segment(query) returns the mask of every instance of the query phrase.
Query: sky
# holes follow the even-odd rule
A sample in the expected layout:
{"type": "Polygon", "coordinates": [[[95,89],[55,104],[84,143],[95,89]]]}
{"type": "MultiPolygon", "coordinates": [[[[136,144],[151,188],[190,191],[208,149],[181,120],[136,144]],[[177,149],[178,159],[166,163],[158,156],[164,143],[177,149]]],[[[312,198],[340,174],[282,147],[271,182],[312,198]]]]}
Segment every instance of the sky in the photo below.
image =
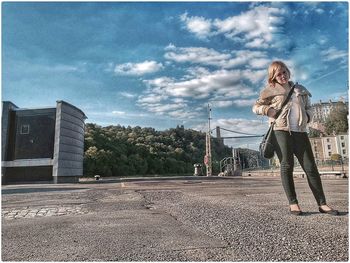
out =
{"type": "MultiPolygon", "coordinates": [[[[267,118],[255,115],[251,109],[261,90],[266,84],[268,65],[274,60],[283,60],[291,70],[291,79],[305,86],[312,94],[311,102],[348,99],[348,2],[118,2],[2,2],[2,100],[12,102],[21,108],[55,107],[58,100],[69,102],[82,110],[88,118],[85,123],[95,123],[102,126],[114,125],[152,127],[159,131],[182,125],[186,128],[206,131],[208,126],[208,102],[211,108],[211,128],[218,126],[226,129],[245,133],[262,135],[267,129],[267,118]]],[[[225,144],[236,147],[257,148],[260,138],[226,139],[225,144]]],[[[240,136],[238,134],[222,131],[221,136],[240,136]]]]}

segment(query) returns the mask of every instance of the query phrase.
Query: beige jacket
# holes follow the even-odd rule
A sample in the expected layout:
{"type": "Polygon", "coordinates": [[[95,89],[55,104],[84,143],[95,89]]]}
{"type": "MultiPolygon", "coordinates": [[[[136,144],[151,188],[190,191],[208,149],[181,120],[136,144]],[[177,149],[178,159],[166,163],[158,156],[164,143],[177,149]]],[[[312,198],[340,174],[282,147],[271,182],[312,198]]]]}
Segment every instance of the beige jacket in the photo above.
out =
{"type": "MultiPolygon", "coordinates": [[[[267,110],[271,107],[278,111],[281,107],[283,102],[288,95],[289,89],[287,90],[282,86],[276,82],[275,86],[267,85],[261,92],[259,98],[254,105],[252,109],[255,114],[262,115],[267,115],[267,110]]],[[[296,84],[294,91],[294,93],[297,97],[300,107],[298,123],[299,124],[298,131],[301,132],[306,132],[306,128],[307,124],[311,120],[312,116],[311,106],[309,97],[311,97],[310,92],[304,87],[302,85],[296,84]]],[[[269,125],[276,120],[274,130],[279,130],[290,131],[289,119],[290,109],[292,104],[290,100],[285,106],[277,119],[269,118],[269,125]]],[[[290,86],[294,86],[293,82],[289,82],[290,86]]]]}

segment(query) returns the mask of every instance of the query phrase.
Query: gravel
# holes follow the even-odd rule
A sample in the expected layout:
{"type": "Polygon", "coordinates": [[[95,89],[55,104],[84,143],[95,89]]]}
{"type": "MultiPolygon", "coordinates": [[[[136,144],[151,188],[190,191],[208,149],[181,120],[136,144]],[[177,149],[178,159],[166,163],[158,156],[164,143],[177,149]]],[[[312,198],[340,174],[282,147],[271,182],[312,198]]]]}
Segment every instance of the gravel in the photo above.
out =
{"type": "Polygon", "coordinates": [[[3,186],[2,201],[2,261],[9,261],[252,261],[348,261],[348,179],[330,180],[323,180],[325,192],[330,205],[340,210],[342,215],[336,217],[319,213],[305,179],[295,179],[300,204],[306,215],[297,217],[289,214],[287,202],[279,178],[250,178],[205,179],[164,179],[132,180],[125,182],[76,184],[66,185],[41,185],[3,186]]]}

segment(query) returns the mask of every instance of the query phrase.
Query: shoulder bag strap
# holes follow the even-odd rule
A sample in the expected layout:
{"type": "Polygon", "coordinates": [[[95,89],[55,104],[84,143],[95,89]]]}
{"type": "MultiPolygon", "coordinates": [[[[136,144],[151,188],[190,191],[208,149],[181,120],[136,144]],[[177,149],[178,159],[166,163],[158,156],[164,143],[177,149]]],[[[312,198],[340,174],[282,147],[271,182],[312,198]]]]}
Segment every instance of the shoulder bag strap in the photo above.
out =
{"type": "Polygon", "coordinates": [[[291,97],[295,87],[298,83],[294,84],[289,92],[287,97],[282,104],[281,108],[278,110],[274,117],[276,120],[280,114],[281,114],[282,110],[286,104],[287,104],[291,97]]]}

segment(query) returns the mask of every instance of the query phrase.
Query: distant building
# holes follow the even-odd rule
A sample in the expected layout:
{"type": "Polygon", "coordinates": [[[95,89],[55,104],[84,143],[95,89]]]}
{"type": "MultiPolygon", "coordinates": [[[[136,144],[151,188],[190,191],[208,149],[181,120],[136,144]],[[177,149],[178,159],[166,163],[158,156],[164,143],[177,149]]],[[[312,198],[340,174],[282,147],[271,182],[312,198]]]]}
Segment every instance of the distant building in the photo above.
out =
{"type": "Polygon", "coordinates": [[[314,129],[318,130],[322,132],[325,132],[325,127],[324,125],[331,111],[337,108],[343,108],[348,109],[348,103],[347,103],[343,100],[338,101],[334,102],[330,99],[329,102],[322,102],[321,100],[317,103],[315,103],[311,105],[311,106],[313,113],[313,117],[309,126],[314,129]]]}
{"type": "Polygon", "coordinates": [[[314,155],[316,161],[321,161],[330,160],[332,154],[337,154],[341,155],[343,159],[347,159],[348,157],[349,150],[348,145],[348,134],[344,133],[344,134],[325,136],[320,137],[310,138],[311,145],[314,155]]]}
{"type": "Polygon", "coordinates": [[[325,159],[323,145],[322,141],[322,137],[315,137],[313,138],[309,138],[314,157],[316,161],[320,161],[325,159]]]}
{"type": "Polygon", "coordinates": [[[66,102],[62,101],[57,101],[56,107],[49,108],[27,109],[20,108],[11,102],[6,101],[2,103],[2,154],[1,158],[2,170],[2,182],[35,181],[41,180],[52,181],[55,183],[68,182],[77,182],[79,177],[83,175],[84,133],[86,116],[81,110],[66,102]]]}
{"type": "Polygon", "coordinates": [[[336,135],[336,139],[338,147],[338,152],[342,157],[344,159],[348,159],[349,155],[349,143],[348,134],[338,134],[340,135],[336,135]]]}

